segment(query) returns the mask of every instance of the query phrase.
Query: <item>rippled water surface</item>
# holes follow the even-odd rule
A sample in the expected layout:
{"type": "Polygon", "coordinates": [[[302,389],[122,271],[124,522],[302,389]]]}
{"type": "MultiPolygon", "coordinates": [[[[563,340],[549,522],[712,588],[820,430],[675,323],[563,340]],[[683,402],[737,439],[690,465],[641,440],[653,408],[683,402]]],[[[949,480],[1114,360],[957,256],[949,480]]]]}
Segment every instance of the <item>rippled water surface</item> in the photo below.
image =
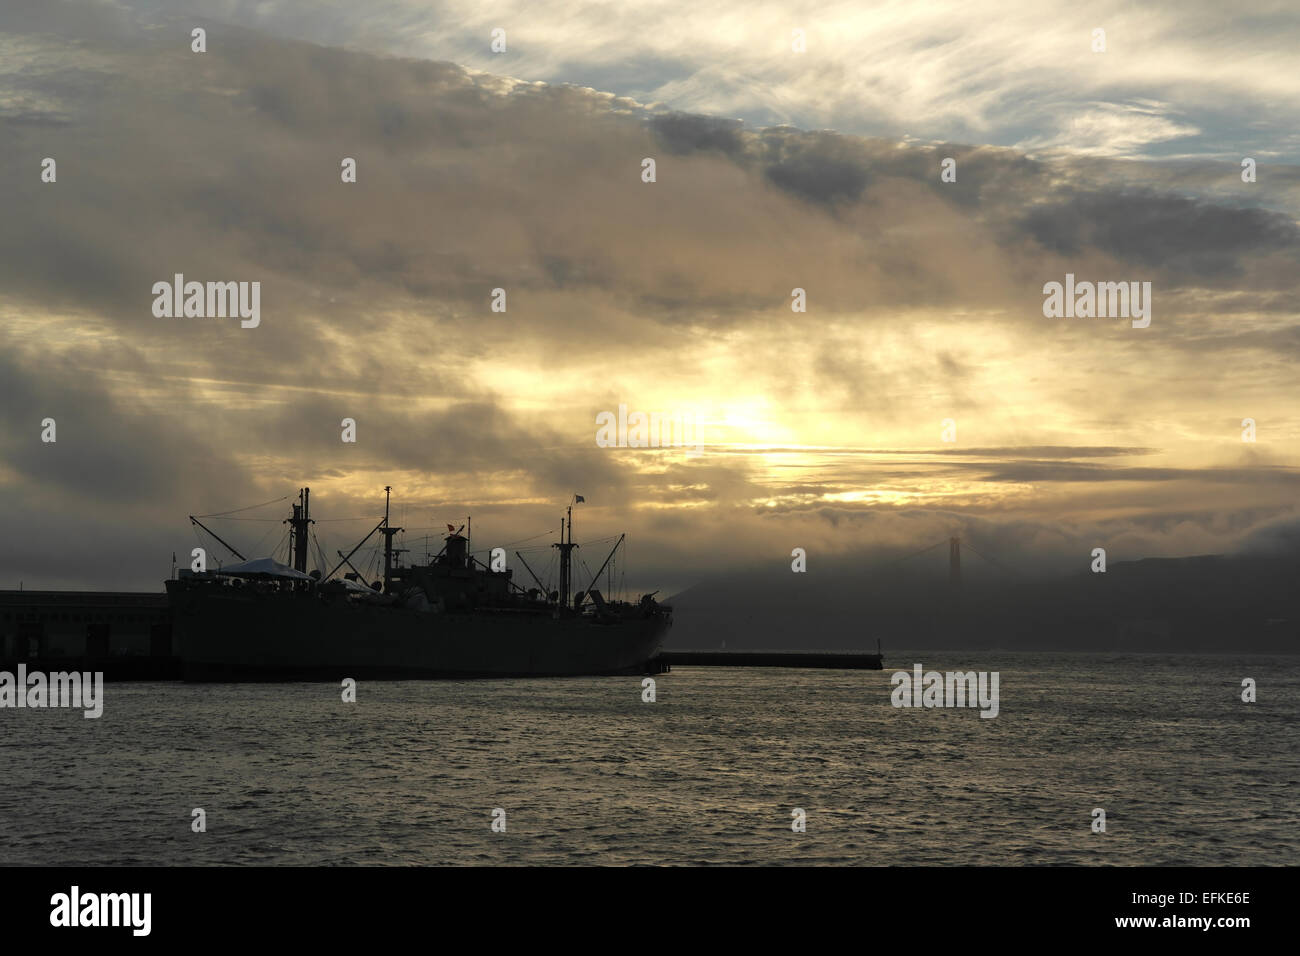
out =
{"type": "Polygon", "coordinates": [[[338,687],[326,684],[232,685],[108,684],[103,718],[89,721],[78,711],[0,710],[0,864],[306,864],[689,863],[992,864],[1299,864],[1300,658],[934,652],[889,660],[885,672],[682,668],[657,678],[657,702],[644,704],[636,677],[509,681],[360,683],[357,704],[343,704],[338,687]],[[980,720],[977,710],[897,709],[890,705],[890,673],[919,661],[928,669],[997,670],[1001,676],[1001,714],[980,720]],[[1241,680],[1258,681],[1258,703],[1241,702],[1241,680]],[[1095,806],[1106,809],[1107,833],[1089,831],[1095,806]],[[191,832],[191,810],[206,810],[207,833],[191,832]],[[807,833],[791,832],[791,810],[807,812],[807,833]],[[491,832],[492,810],[506,810],[507,832],[491,832]]]}

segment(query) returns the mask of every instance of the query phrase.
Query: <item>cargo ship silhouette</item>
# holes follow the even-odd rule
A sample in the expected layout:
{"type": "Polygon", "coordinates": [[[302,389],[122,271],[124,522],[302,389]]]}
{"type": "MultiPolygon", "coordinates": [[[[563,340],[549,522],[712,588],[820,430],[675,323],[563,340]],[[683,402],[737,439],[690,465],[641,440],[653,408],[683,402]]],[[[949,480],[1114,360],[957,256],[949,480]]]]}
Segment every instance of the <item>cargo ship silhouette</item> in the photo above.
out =
{"type": "MultiPolygon", "coordinates": [[[[401,531],[389,522],[390,487],[386,487],[385,518],[330,572],[307,571],[311,489],[302,488],[289,520],[291,566],[269,558],[248,560],[194,517],[190,520],[228,548],[242,563],[200,572],[184,570],[165,583],[172,614],[174,647],[187,681],[297,680],[339,680],[343,678],[500,677],[599,675],[649,671],[672,621],[672,609],[646,593],[636,603],[608,600],[594,586],[571,594],[573,571],[572,507],[583,498],[576,495],[559,530],[559,588],[548,590],[516,551],[538,587],[524,588],[514,582],[512,570],[494,570],[472,556],[468,538],[449,525],[442,549],[425,564],[395,565],[393,537],[401,531]],[[383,536],[383,578],[367,585],[350,560],[376,532],[383,536]],[[352,571],[334,577],[346,565],[352,571]]],[[[624,541],[622,534],[591,581],[595,585],[624,541]]]]}

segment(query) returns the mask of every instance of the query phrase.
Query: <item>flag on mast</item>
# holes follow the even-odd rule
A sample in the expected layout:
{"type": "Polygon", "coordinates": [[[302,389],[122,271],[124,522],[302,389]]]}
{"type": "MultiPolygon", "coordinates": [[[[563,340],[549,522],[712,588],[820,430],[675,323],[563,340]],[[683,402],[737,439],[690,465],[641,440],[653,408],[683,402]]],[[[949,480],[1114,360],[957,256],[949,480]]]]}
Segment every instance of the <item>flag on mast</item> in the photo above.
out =
{"type": "Polygon", "coordinates": [[[575,503],[585,503],[585,498],[581,495],[575,495],[575,503]]]}

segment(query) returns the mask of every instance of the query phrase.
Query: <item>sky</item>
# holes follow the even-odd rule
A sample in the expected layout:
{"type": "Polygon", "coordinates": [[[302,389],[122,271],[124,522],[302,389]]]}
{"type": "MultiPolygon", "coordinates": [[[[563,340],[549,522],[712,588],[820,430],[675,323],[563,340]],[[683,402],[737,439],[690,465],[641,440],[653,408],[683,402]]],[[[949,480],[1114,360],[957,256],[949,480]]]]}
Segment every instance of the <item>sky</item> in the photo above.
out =
{"type": "Polygon", "coordinates": [[[0,586],[153,589],[197,542],[187,517],[275,503],[208,523],[251,556],[279,544],[290,494],[308,484],[324,549],[349,549],[380,516],[387,484],[409,549],[472,514],[475,547],[542,545],[576,492],[576,537],[594,570],[610,536],[626,531],[628,588],[680,590],[710,573],[789,565],[793,547],[845,568],[957,536],[1015,569],[1077,571],[1100,546],[1114,559],[1297,548],[1300,221],[1296,20],[1284,5],[954,4],[476,4],[284,2],[10,2],[0,12],[0,586]],[[1151,322],[1044,316],[1044,285],[1070,275],[1091,282],[1151,282],[1151,322]],[[261,322],[154,315],[154,283],[186,280],[261,282],[261,322]],[[619,409],[694,415],[700,450],[600,447],[596,417],[619,409]],[[206,29],[206,53],[191,50],[192,28],[206,29]],[[490,51],[492,29],[505,29],[506,53],[490,51]],[[343,158],[356,159],[356,183],[341,181],[343,158]],[[1242,182],[1242,158],[1256,160],[1256,182],[1242,182]],[[341,441],[342,419],[356,420],[356,442],[341,441]],[[41,181],[44,158],[57,160],[56,182],[41,181]],[[792,29],[805,30],[806,52],[791,50],[792,29]],[[792,312],[792,289],[804,289],[806,312],[792,312]],[[45,418],[56,420],[56,442],[41,441],[45,418]]]}

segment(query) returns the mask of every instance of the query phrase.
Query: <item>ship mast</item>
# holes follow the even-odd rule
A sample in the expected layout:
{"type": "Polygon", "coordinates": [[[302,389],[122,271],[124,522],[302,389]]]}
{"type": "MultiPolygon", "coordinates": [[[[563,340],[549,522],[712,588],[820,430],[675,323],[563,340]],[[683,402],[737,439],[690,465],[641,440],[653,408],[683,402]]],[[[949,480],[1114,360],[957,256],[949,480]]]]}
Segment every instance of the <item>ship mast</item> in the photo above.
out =
{"type": "Polygon", "coordinates": [[[392,546],[392,540],[394,535],[404,530],[403,528],[391,528],[389,522],[389,506],[391,491],[391,486],[385,486],[386,497],[385,514],[381,532],[385,537],[384,554],[384,594],[391,593],[392,563],[392,557],[395,552],[392,546]]]}
{"type": "MultiPolygon", "coordinates": [[[[559,606],[567,608],[569,604],[571,577],[571,552],[576,546],[572,541],[572,512],[573,502],[571,502],[567,510],[568,539],[565,541],[565,519],[561,518],[561,542],[552,546],[560,549],[560,575],[559,606]]],[[[575,496],[575,500],[583,500],[579,496],[575,496]]]]}

